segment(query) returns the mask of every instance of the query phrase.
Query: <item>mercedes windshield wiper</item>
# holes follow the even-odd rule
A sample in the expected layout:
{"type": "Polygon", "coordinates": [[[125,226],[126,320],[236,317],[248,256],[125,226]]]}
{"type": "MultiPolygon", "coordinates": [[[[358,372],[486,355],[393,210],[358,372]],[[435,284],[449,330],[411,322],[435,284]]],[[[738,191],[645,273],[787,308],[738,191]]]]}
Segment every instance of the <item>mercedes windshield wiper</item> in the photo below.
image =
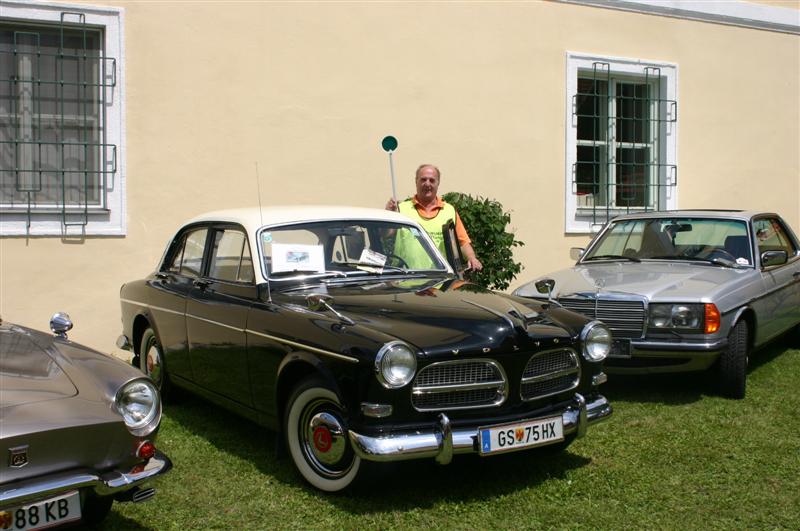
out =
{"type": "Polygon", "coordinates": [[[268,278],[275,279],[285,277],[301,275],[312,275],[316,277],[345,277],[346,273],[339,271],[324,271],[312,270],[294,269],[292,270],[287,270],[272,272],[271,271],[268,278]]]}
{"type": "Polygon", "coordinates": [[[708,263],[715,265],[726,267],[737,268],[741,268],[743,266],[725,258],[719,257],[708,258],[698,257],[681,257],[681,259],[692,261],[696,261],[708,263]]]}
{"type": "Polygon", "coordinates": [[[586,258],[584,261],[588,261],[604,259],[625,260],[638,263],[642,261],[638,258],[631,256],[617,255],[609,254],[604,255],[597,255],[586,258]]]}

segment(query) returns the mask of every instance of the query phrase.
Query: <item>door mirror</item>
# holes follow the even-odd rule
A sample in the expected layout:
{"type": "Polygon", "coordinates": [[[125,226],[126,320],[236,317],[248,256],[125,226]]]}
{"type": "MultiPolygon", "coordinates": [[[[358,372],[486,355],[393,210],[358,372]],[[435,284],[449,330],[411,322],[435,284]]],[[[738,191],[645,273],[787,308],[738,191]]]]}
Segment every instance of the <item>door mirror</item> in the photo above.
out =
{"type": "Polygon", "coordinates": [[[775,250],[771,251],[766,251],[761,254],[761,261],[762,267],[768,267],[785,264],[788,260],[788,253],[783,250],[775,250]]]}
{"type": "Polygon", "coordinates": [[[67,338],[67,332],[73,328],[73,324],[68,314],[62,312],[58,312],[51,317],[50,324],[50,329],[58,337],[65,339],[67,338]]]}
{"type": "Polygon", "coordinates": [[[555,281],[552,279],[543,279],[538,281],[534,284],[536,288],[539,293],[546,294],[550,297],[555,285],[555,281]]]}
{"type": "Polygon", "coordinates": [[[585,253],[585,248],[580,248],[574,247],[570,249],[570,258],[576,261],[580,259],[585,253]]]}

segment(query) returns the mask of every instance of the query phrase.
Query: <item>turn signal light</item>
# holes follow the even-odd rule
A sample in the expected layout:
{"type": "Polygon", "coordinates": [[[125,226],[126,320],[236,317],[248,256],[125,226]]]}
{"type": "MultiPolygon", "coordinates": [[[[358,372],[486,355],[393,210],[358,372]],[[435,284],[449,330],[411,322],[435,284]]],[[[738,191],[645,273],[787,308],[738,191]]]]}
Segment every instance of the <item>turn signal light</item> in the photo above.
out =
{"type": "Polygon", "coordinates": [[[705,320],[704,333],[709,334],[714,333],[718,331],[720,327],[720,313],[715,304],[707,303],[705,306],[705,320]]]}
{"type": "Polygon", "coordinates": [[[156,447],[152,442],[148,441],[143,441],[140,445],[136,452],[136,456],[141,459],[150,459],[155,455],[156,451],[156,447]]]}

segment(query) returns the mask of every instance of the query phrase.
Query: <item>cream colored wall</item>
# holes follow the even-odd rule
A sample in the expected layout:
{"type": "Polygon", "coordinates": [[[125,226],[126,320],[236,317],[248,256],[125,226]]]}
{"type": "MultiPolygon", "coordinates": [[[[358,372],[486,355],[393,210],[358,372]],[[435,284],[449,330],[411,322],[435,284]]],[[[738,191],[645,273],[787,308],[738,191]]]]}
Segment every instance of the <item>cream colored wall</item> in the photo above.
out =
{"type": "Polygon", "coordinates": [[[124,238],[88,239],[82,243],[62,243],[58,238],[0,239],[0,314],[7,320],[43,329],[55,310],[67,310],[77,323],[72,338],[109,352],[120,330],[118,292],[120,284],[151,272],[167,239],[183,220],[204,210],[256,204],[256,163],[260,176],[264,204],[325,203],[382,206],[391,192],[387,157],[378,144],[389,133],[400,139],[395,157],[400,196],[413,193],[413,171],[420,162],[436,162],[443,171],[441,192],[456,190],[498,199],[511,212],[516,237],[526,243],[515,255],[526,267],[515,284],[569,264],[568,247],[587,243],[588,237],[564,235],[565,55],[571,51],[677,63],[679,75],[679,207],[766,208],[780,212],[800,231],[800,40],[798,36],[558,3],[160,3],[118,2],[110,5],[125,7],[128,235],[124,238]]]}

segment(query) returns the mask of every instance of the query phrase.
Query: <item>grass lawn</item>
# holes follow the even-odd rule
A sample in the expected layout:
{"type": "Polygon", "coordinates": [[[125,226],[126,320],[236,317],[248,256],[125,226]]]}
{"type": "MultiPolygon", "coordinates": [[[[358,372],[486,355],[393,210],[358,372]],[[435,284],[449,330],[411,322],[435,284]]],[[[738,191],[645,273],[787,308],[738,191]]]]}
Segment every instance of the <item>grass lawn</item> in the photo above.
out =
{"type": "Polygon", "coordinates": [[[593,428],[565,452],[550,457],[531,451],[489,458],[458,456],[444,468],[431,461],[412,461],[386,468],[378,481],[345,494],[327,495],[308,488],[294,471],[288,457],[276,458],[275,434],[198,399],[189,398],[166,407],[158,446],[172,458],[175,468],[159,482],[156,498],[141,504],[116,504],[103,527],[110,529],[291,528],[380,529],[403,528],[581,528],[800,529],[800,408],[796,405],[800,383],[800,351],[787,340],[756,354],[751,360],[746,400],[734,401],[715,396],[707,375],[679,375],[668,377],[614,378],[602,388],[616,410],[611,419],[593,428]]]}

